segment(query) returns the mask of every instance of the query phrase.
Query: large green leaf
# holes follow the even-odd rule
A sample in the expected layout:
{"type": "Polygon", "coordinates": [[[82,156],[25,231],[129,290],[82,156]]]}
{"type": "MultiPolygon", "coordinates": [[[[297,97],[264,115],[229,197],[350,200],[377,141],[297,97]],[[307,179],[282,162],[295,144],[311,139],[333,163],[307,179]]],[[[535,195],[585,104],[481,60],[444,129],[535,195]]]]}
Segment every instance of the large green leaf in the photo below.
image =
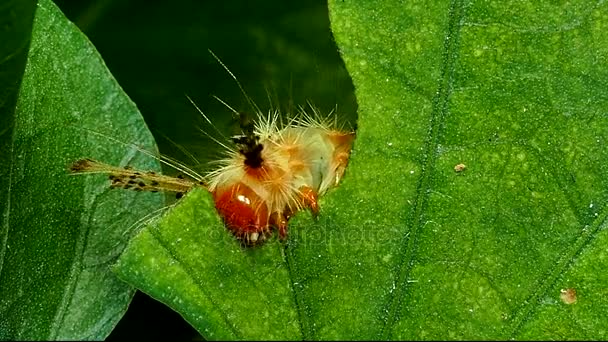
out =
{"type": "Polygon", "coordinates": [[[330,5],[333,32],[354,83],[360,108],[358,137],[350,165],[342,185],[323,198],[319,222],[302,213],[293,220],[287,245],[274,240],[257,249],[240,249],[214,216],[210,198],[203,190],[191,194],[167,216],[149,226],[131,242],[115,268],[121,277],[182,313],[207,339],[278,339],[608,339],[608,273],[606,220],[608,199],[608,124],[606,87],[608,82],[608,5],[601,1],[538,2],[392,1],[331,1],[330,5]],[[569,305],[559,299],[561,289],[576,289],[578,302],[569,305]],[[457,164],[466,164],[465,171],[454,171],[457,164]]]}
{"type": "MultiPolygon", "coordinates": [[[[3,109],[2,115],[11,116],[14,109],[14,125],[2,123],[3,140],[12,137],[0,157],[3,179],[1,185],[3,217],[0,234],[0,340],[21,339],[102,339],[109,334],[128,306],[134,290],[113,275],[108,267],[121,252],[137,225],[133,225],[138,219],[163,205],[163,197],[157,194],[115,193],[110,191],[104,176],[69,176],[67,167],[78,158],[91,157],[119,165],[133,164],[144,169],[159,169],[158,161],[141,154],[141,148],[156,152],[155,144],[140,114],[109,73],[98,54],[85,37],[62,14],[50,0],[41,0],[36,11],[29,54],[16,107],[3,109]],[[134,145],[126,145],[119,142],[126,141],[134,145]]],[[[24,44],[15,44],[8,53],[23,53],[24,44]]],[[[18,6],[16,1],[0,9],[18,6]]],[[[2,92],[10,88],[2,84],[2,92]]]]}

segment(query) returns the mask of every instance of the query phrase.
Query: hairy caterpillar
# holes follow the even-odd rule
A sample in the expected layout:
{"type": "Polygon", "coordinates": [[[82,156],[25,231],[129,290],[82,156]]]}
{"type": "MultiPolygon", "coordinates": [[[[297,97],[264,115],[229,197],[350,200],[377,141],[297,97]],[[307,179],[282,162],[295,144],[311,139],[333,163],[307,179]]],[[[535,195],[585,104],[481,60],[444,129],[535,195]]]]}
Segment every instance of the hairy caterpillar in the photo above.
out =
{"type": "MultiPolygon", "coordinates": [[[[177,168],[193,178],[174,177],[125,168],[114,167],[91,159],[81,159],[71,165],[70,170],[75,173],[108,173],[113,188],[131,189],[137,191],[174,191],[180,197],[194,187],[205,187],[213,196],[216,209],[227,227],[237,238],[247,244],[254,244],[264,240],[275,226],[281,239],[286,238],[288,221],[298,211],[309,209],[315,217],[319,213],[318,198],[340,182],[347,165],[355,135],[354,131],[338,129],[328,118],[321,118],[313,109],[313,114],[302,113],[283,127],[279,126],[279,117],[277,113],[264,116],[253,103],[258,115],[257,123],[250,122],[245,114],[234,111],[240,117],[242,134],[231,138],[234,148],[220,142],[226,150],[226,157],[218,161],[219,167],[202,176],[188,170],[183,164],[177,164],[177,168]]],[[[218,60],[235,80],[248,100],[252,103],[234,75],[218,60]]],[[[199,108],[200,113],[208,120],[199,108]]]]}

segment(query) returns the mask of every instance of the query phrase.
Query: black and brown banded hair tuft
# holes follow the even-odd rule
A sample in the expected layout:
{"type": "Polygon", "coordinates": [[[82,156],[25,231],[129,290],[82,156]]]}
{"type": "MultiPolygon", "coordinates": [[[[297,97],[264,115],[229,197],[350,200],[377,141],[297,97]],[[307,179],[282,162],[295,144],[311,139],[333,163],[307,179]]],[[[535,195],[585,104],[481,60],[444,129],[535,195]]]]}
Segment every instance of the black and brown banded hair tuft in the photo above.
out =
{"type": "Polygon", "coordinates": [[[243,134],[241,135],[232,137],[232,141],[236,144],[239,149],[239,151],[245,158],[245,165],[252,168],[259,168],[262,166],[263,162],[262,154],[263,146],[260,142],[260,137],[255,134],[254,122],[247,113],[241,112],[239,114],[240,126],[243,134]]]}

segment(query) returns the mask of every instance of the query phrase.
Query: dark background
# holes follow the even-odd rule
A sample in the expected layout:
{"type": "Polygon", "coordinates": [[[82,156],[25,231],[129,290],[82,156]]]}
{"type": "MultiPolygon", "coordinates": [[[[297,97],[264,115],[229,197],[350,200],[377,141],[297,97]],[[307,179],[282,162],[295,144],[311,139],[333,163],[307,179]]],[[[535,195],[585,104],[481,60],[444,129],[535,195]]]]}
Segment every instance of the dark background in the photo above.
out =
{"type": "MultiPolygon", "coordinates": [[[[186,97],[190,96],[225,136],[238,134],[238,123],[231,111],[212,97],[216,95],[238,111],[253,112],[232,78],[207,50],[212,50],[241,82],[245,90],[263,111],[278,109],[286,116],[310,102],[324,115],[335,109],[340,122],[353,125],[356,118],[356,104],[351,81],[341,60],[330,30],[326,1],[317,0],[284,1],[280,0],[248,1],[244,0],[208,1],[181,0],[173,1],[135,0],[55,0],[66,15],[89,37],[124,90],[138,106],[156,139],[161,153],[178,159],[200,171],[208,170],[207,162],[218,158],[221,149],[200,131],[204,130],[222,142],[226,141],[203,119],[186,97]]],[[[111,340],[138,339],[201,339],[200,335],[175,312],[138,291],[126,315],[107,339],[111,340]]]]}

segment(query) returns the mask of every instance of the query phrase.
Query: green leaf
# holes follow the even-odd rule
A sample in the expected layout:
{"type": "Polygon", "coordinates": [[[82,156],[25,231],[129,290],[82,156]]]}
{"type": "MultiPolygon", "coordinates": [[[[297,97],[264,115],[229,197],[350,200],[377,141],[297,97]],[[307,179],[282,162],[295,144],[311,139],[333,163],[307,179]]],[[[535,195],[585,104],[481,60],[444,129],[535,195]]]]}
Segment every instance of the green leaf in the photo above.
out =
{"type": "Polygon", "coordinates": [[[322,198],[318,223],[302,212],[291,223],[289,241],[284,247],[276,239],[259,248],[241,250],[212,213],[211,199],[202,190],[191,194],[167,216],[144,229],[129,245],[116,267],[119,276],[177,310],[208,339],[229,339],[607,339],[606,323],[608,270],[606,218],[608,214],[608,117],[607,113],[608,53],[608,5],[603,2],[573,1],[561,4],[532,1],[509,2],[421,1],[338,1],[329,2],[334,35],[355,85],[359,106],[358,138],[343,185],[322,198]],[[577,303],[567,304],[559,298],[561,289],[576,289],[577,303]],[[465,170],[455,171],[457,164],[466,164],[465,170]]]}
{"type": "MultiPolygon", "coordinates": [[[[2,136],[3,153],[0,157],[3,179],[0,189],[3,217],[0,234],[0,340],[101,339],[106,337],[126,310],[135,289],[116,278],[108,267],[118,256],[137,227],[134,222],[163,205],[163,197],[157,194],[117,193],[110,191],[105,176],[73,176],[68,173],[69,164],[81,158],[88,157],[119,165],[131,164],[144,169],[159,170],[159,162],[142,154],[140,150],[157,151],[152,137],[136,107],[122,91],[93,47],[77,28],[69,22],[50,0],[40,0],[36,13],[28,58],[15,108],[3,107],[2,136]],[[14,111],[14,125],[3,116],[14,111]]],[[[9,54],[27,53],[22,43],[3,47],[9,54]]],[[[2,93],[21,80],[15,78],[8,87],[3,83],[2,93]]]]}

